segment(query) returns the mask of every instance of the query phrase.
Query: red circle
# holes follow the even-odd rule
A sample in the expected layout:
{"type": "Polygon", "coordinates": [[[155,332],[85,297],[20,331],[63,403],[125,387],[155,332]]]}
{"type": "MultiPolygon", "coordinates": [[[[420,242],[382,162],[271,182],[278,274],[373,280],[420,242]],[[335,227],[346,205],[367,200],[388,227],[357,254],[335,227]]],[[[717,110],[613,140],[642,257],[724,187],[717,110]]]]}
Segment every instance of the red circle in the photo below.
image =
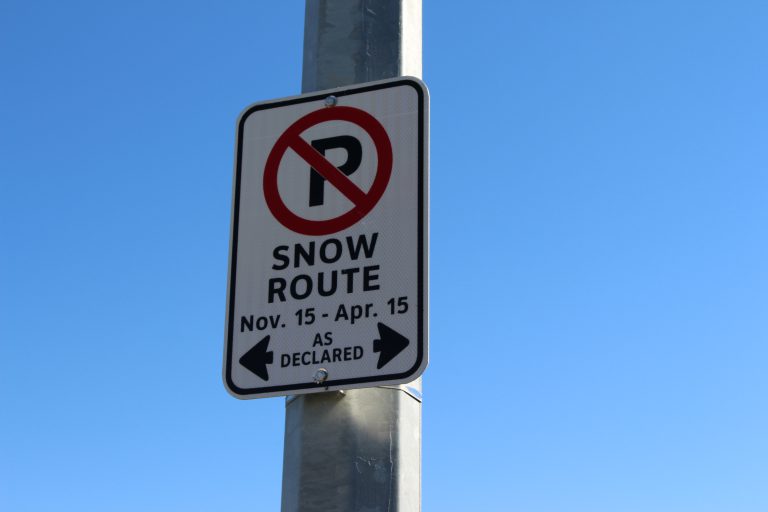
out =
{"type": "Polygon", "coordinates": [[[287,228],[298,233],[317,236],[331,234],[342,230],[358,222],[373,209],[385,191],[391,174],[393,160],[391,143],[385,129],[373,116],[362,110],[353,107],[338,106],[320,109],[304,116],[289,126],[277,140],[266,161],[263,180],[264,195],[268,207],[276,219],[287,228]],[[277,176],[280,162],[292,141],[298,139],[301,133],[316,124],[335,120],[348,121],[361,127],[369,134],[376,148],[378,162],[375,178],[363,201],[355,204],[354,208],[337,217],[324,220],[312,220],[301,217],[292,212],[285,204],[279,194],[277,176]]]}

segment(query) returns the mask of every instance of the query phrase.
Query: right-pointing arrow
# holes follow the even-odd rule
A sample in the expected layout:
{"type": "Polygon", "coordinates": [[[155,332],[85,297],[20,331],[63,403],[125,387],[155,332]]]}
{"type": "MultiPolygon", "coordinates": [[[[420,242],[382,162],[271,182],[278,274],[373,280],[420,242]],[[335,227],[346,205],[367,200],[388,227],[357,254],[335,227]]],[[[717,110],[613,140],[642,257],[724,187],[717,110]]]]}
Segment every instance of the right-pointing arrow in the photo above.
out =
{"type": "Polygon", "coordinates": [[[376,369],[380,369],[393,359],[403,350],[408,346],[409,340],[383,323],[379,322],[378,328],[380,339],[373,340],[373,352],[379,352],[379,358],[376,369]]]}
{"type": "Polygon", "coordinates": [[[239,359],[240,364],[267,382],[269,379],[268,371],[266,365],[273,363],[274,356],[272,351],[267,351],[270,338],[270,336],[266,336],[239,359]]]}

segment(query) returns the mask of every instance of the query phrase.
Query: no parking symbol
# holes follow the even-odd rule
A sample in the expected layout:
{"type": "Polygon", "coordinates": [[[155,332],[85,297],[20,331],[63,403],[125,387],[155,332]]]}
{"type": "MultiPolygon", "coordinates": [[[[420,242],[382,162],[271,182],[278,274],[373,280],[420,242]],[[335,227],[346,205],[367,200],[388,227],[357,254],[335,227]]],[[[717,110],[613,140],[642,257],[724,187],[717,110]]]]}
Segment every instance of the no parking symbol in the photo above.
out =
{"type": "Polygon", "coordinates": [[[306,115],[291,125],[278,139],[268,157],[264,172],[264,194],[267,205],[276,219],[290,230],[306,235],[323,235],[335,233],[352,225],[364,217],[376,204],[386,189],[392,169],[392,146],[385,129],[373,116],[358,108],[340,106],[317,110],[306,115]],[[278,191],[278,172],[281,160],[289,148],[296,152],[312,169],[310,176],[310,205],[315,206],[322,204],[322,179],[326,180],[354,204],[354,208],[339,216],[324,220],[310,220],[297,215],[286,206],[278,191]],[[327,121],[348,121],[364,129],[374,142],[378,163],[373,184],[366,193],[347,177],[359,167],[361,147],[358,139],[348,135],[320,139],[307,143],[301,136],[304,130],[327,121]],[[330,163],[320,150],[342,147],[347,150],[348,160],[344,165],[337,167],[330,163]]]}
{"type": "Polygon", "coordinates": [[[417,378],[427,366],[428,286],[428,93],[421,80],[405,77],[255,104],[245,110],[238,120],[227,302],[224,377],[227,389],[238,398],[252,398],[404,383],[417,378]]]}

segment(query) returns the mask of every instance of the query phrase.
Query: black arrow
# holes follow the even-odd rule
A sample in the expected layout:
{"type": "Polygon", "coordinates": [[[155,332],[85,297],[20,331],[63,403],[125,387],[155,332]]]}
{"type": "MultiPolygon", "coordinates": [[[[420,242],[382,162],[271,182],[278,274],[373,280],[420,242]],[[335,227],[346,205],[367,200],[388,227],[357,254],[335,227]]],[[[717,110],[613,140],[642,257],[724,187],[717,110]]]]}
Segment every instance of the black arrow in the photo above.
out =
{"type": "Polygon", "coordinates": [[[240,364],[267,382],[269,378],[266,364],[273,364],[274,355],[272,351],[267,352],[270,336],[266,336],[247,352],[239,359],[240,364]]]}
{"type": "Polygon", "coordinates": [[[394,358],[409,345],[409,340],[379,321],[378,328],[380,339],[373,340],[373,352],[379,352],[379,358],[376,369],[380,369],[394,358]]]}

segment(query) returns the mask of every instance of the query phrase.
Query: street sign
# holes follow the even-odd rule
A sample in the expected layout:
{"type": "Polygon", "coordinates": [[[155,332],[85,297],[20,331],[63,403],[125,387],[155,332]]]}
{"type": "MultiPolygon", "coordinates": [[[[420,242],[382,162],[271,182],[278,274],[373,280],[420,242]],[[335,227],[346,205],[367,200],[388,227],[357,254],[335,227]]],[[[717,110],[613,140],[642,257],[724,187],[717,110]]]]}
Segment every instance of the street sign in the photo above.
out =
{"type": "Polygon", "coordinates": [[[403,77],[255,104],[247,108],[238,119],[226,323],[224,378],[227,389],[238,398],[256,398],[403,383],[416,379],[427,365],[428,311],[427,295],[428,233],[428,91],[420,79],[403,77]]]}

